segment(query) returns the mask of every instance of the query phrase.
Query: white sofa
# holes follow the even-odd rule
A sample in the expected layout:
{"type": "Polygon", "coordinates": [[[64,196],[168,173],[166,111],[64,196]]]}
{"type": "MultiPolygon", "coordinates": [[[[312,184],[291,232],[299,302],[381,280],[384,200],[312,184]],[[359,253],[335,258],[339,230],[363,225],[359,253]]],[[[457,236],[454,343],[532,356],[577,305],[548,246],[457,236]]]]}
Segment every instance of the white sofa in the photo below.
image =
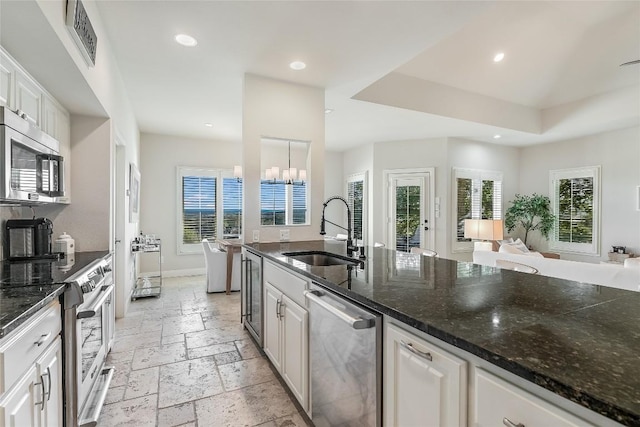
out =
{"type": "Polygon", "coordinates": [[[632,267],[623,267],[622,265],[600,264],[581,262],[524,255],[490,251],[473,251],[473,263],[495,267],[495,260],[502,259],[527,265],[537,269],[540,275],[570,280],[579,282],[596,284],[628,290],[640,291],[640,268],[632,267]]]}

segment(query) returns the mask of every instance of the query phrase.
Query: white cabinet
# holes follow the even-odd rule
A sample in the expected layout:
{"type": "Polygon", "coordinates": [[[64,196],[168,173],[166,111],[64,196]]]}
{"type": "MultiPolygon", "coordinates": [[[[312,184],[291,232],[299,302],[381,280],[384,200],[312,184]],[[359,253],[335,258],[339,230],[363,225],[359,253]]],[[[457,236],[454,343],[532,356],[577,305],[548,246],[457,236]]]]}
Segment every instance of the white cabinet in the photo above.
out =
{"type": "Polygon", "coordinates": [[[308,378],[308,312],[284,294],[281,304],[282,343],[283,362],[281,372],[286,383],[290,386],[291,390],[306,410],[308,406],[307,400],[308,378]]]}
{"type": "Polygon", "coordinates": [[[583,427],[590,424],[556,406],[551,404],[496,376],[479,368],[476,368],[473,394],[474,398],[472,422],[475,427],[488,427],[503,426],[514,427],[518,426],[535,427],[545,427],[549,426],[560,427],[579,426],[583,427]]]}
{"type": "Polygon", "coordinates": [[[63,414],[61,338],[60,337],[61,327],[60,323],[61,315],[59,304],[56,300],[0,341],[0,423],[0,427],[50,427],[62,425],[63,414]]]}
{"type": "Polygon", "coordinates": [[[20,427],[37,426],[39,421],[39,409],[36,404],[40,396],[39,385],[37,385],[38,379],[35,366],[32,366],[21,378],[15,386],[0,399],[0,421],[4,427],[20,427]]]}
{"type": "Polygon", "coordinates": [[[15,97],[16,101],[15,108],[26,114],[28,120],[37,126],[42,127],[43,122],[42,117],[42,100],[43,98],[41,89],[25,74],[21,73],[17,73],[15,82],[15,97]]]}
{"type": "Polygon", "coordinates": [[[432,344],[388,322],[385,329],[384,370],[384,390],[383,388],[385,426],[417,427],[422,426],[466,426],[467,362],[432,344]]]}
{"type": "Polygon", "coordinates": [[[305,410],[309,407],[308,324],[308,311],[296,301],[303,300],[303,291],[308,288],[308,282],[275,266],[266,260],[264,266],[264,281],[265,285],[264,296],[264,351],[305,410]]]}
{"type": "Polygon", "coordinates": [[[62,425],[63,416],[62,375],[62,359],[61,340],[58,339],[53,343],[36,363],[38,378],[44,393],[41,400],[43,403],[39,407],[41,415],[41,427],[54,427],[62,425]]]}
{"type": "Polygon", "coordinates": [[[0,106],[5,106],[12,109],[15,102],[14,98],[15,78],[16,70],[12,63],[6,60],[0,50],[0,106]]]}
{"type": "Polygon", "coordinates": [[[282,370],[281,341],[282,327],[280,323],[280,306],[282,297],[282,293],[269,283],[265,283],[264,311],[265,315],[264,330],[264,351],[278,371],[282,370]]]}

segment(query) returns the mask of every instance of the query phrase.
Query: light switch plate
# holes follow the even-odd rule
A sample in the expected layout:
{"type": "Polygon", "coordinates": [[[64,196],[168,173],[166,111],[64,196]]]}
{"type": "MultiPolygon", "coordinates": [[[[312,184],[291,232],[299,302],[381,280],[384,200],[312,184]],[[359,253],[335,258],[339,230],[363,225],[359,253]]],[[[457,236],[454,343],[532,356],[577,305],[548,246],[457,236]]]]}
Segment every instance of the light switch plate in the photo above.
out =
{"type": "Polygon", "coordinates": [[[259,242],[260,240],[260,231],[258,230],[253,230],[253,242],[259,242]]]}
{"type": "Polygon", "coordinates": [[[282,229],[284,230],[280,230],[280,241],[289,241],[290,235],[289,229],[282,229]]]}

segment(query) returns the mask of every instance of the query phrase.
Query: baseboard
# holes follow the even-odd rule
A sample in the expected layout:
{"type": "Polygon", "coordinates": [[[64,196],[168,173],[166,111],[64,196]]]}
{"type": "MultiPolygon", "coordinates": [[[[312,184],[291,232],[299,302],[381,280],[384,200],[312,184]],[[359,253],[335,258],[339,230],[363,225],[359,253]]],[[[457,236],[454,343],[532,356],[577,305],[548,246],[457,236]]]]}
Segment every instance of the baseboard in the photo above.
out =
{"type": "MultiPolygon", "coordinates": [[[[162,270],[162,275],[164,278],[171,277],[194,276],[206,275],[206,268],[196,268],[194,269],[167,270],[162,270]]],[[[148,276],[155,276],[159,275],[159,271],[153,271],[149,272],[142,272],[138,275],[141,277],[148,276]]]]}

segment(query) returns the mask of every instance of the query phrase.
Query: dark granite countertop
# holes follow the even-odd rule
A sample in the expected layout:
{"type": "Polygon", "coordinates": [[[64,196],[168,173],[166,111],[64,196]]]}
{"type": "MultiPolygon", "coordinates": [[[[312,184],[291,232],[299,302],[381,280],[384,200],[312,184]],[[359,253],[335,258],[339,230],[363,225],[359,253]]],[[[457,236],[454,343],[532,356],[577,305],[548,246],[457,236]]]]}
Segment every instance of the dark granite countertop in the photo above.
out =
{"type": "Polygon", "coordinates": [[[379,248],[366,248],[367,259],[358,269],[345,266],[313,267],[281,254],[289,251],[318,250],[344,254],[345,242],[310,241],[304,242],[249,244],[243,246],[310,278],[329,289],[475,355],[576,403],[625,425],[640,425],[640,293],[443,259],[426,257],[379,248]]]}
{"type": "Polygon", "coordinates": [[[95,252],[81,252],[74,254],[73,259],[61,260],[40,260],[13,262],[5,261],[0,262],[0,338],[5,336],[41,309],[63,293],[67,285],[65,281],[73,275],[94,261],[107,255],[109,251],[97,251],[95,252]]]}

